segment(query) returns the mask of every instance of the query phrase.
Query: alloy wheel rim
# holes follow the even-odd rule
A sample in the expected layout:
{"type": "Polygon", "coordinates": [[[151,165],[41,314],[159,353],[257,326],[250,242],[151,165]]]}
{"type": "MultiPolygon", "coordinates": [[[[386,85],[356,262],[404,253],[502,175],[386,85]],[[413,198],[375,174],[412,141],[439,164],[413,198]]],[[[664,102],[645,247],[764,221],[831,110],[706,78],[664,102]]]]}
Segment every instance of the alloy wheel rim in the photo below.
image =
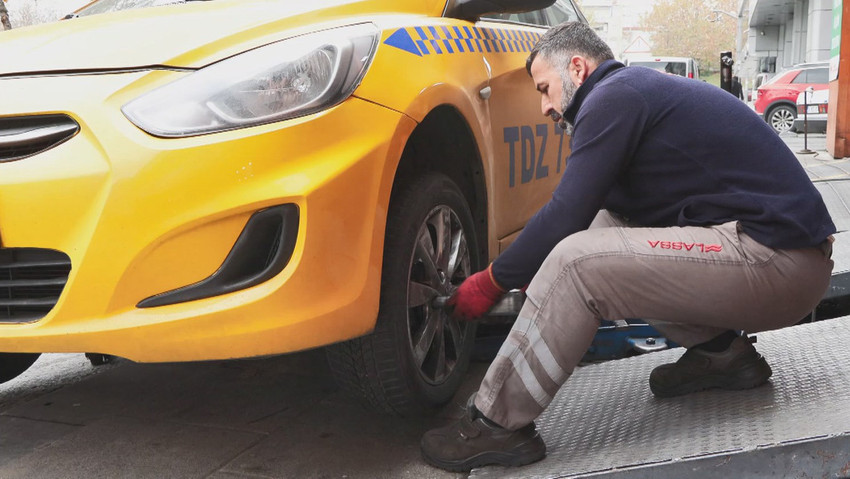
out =
{"type": "Polygon", "coordinates": [[[438,385],[446,381],[458,365],[466,337],[466,326],[448,313],[446,309],[435,304],[437,298],[448,298],[457,288],[461,282],[471,274],[470,257],[465,232],[457,215],[449,206],[441,205],[431,210],[418,230],[408,278],[407,309],[409,344],[414,363],[423,379],[429,384],[438,385]]]}
{"type": "Polygon", "coordinates": [[[790,112],[784,109],[780,109],[773,113],[773,118],[772,124],[773,128],[779,132],[783,132],[787,131],[791,128],[793,123],[794,117],[790,112]]]}

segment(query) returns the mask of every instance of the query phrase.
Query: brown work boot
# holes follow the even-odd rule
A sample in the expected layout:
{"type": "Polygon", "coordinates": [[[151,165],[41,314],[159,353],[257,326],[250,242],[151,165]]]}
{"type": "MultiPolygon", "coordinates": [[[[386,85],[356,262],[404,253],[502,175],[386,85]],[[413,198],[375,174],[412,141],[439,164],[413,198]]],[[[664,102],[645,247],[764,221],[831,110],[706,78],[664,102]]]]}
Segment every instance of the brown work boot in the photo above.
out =
{"type": "Polygon", "coordinates": [[[421,450],[424,460],[434,466],[451,471],[459,472],[486,465],[495,464],[506,466],[519,466],[538,461],[545,456],[546,448],[533,423],[515,431],[505,429],[488,420],[478,411],[473,402],[474,394],[469,400],[463,417],[456,422],[442,428],[434,429],[425,433],[421,441],[421,450]]]}
{"type": "Polygon", "coordinates": [[[673,397],[712,388],[717,388],[734,390],[754,388],[765,383],[772,374],[771,368],[746,337],[737,337],[725,351],[711,352],[695,348],[688,349],[676,363],[665,364],[657,367],[650,374],[649,382],[652,393],[657,397],[673,397]]]}

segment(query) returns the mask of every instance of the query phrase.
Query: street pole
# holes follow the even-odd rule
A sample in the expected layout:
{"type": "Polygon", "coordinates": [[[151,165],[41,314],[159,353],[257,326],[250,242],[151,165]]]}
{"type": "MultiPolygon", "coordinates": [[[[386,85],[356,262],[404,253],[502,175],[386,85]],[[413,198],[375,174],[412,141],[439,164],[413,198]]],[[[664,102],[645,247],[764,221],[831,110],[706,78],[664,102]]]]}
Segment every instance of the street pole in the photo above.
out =
{"type": "Polygon", "coordinates": [[[814,87],[810,86],[803,91],[804,107],[804,149],[797,152],[799,154],[812,154],[816,152],[808,149],[807,144],[808,124],[807,120],[808,106],[808,99],[809,95],[813,93],[813,88],[814,87]]]}

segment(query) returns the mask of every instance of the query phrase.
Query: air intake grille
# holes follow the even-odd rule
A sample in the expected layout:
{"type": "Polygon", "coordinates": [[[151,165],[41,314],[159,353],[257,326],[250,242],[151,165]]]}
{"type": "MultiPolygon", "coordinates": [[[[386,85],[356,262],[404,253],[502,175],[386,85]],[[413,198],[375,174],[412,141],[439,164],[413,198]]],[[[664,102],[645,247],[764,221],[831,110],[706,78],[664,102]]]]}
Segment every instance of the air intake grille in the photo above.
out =
{"type": "Polygon", "coordinates": [[[22,159],[39,153],[54,147],[74,136],[79,130],[79,124],[67,115],[41,115],[37,116],[0,118],[0,163],[22,159]]]}
{"type": "Polygon", "coordinates": [[[53,250],[30,248],[0,248],[0,323],[20,323],[36,321],[48,314],[58,300],[67,280],[71,267],[70,258],[64,253],[53,250]]]}

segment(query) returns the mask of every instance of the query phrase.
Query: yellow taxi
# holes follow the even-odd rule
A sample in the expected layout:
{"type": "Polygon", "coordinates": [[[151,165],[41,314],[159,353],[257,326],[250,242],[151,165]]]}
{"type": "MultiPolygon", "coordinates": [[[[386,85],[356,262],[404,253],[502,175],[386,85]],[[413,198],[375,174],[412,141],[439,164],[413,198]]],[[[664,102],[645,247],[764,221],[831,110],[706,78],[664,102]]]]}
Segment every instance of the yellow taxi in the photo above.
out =
{"type": "Polygon", "coordinates": [[[586,21],[571,0],[338,0],[98,0],[56,23],[0,32],[0,352],[0,383],[21,373],[43,352],[82,352],[118,356],[141,362],[189,361],[255,357],[324,347],[338,382],[373,406],[396,414],[425,410],[447,403],[459,385],[472,353],[475,326],[452,319],[441,306],[461,281],[500,253],[551,195],[565,167],[569,150],[569,135],[540,113],[539,96],[525,70],[525,58],[546,28],[566,20],[586,21]]]}

